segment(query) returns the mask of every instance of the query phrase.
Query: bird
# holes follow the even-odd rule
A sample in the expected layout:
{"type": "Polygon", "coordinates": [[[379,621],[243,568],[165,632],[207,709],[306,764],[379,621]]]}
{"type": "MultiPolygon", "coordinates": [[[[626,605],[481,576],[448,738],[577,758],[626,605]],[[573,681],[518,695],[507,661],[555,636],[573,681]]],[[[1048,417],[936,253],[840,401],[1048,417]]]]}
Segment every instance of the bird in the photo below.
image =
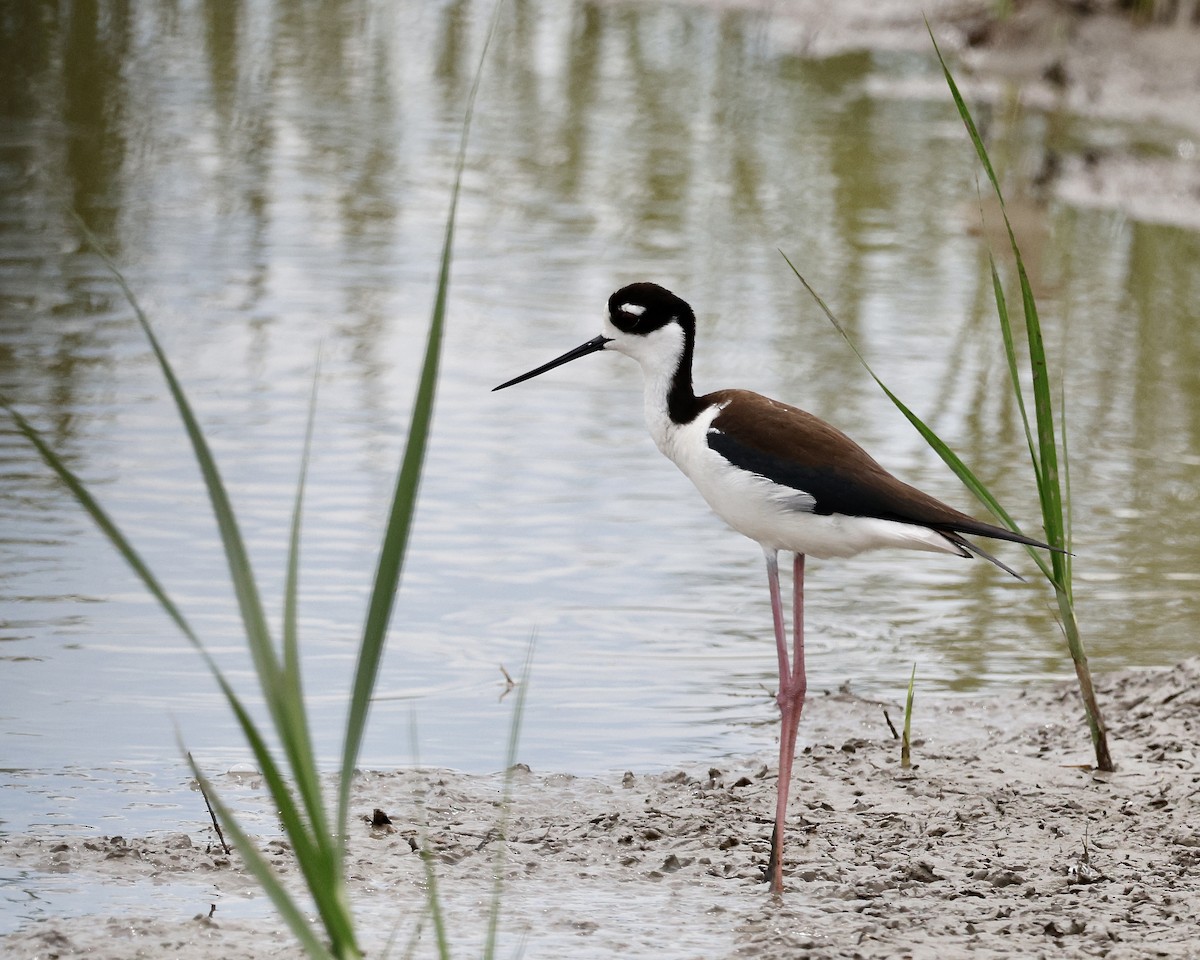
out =
{"type": "Polygon", "coordinates": [[[984,558],[1020,580],[1020,574],[965,537],[972,535],[1054,550],[1049,544],[972,517],[897,479],[842,431],[804,410],[744,389],[722,389],[698,397],[694,391],[692,371],[696,339],[696,316],[688,303],[659,284],[642,281],[624,286],[610,296],[602,333],[554,359],[492,389],[495,393],[590,354],[611,350],[634,359],[643,371],[645,424],[658,449],[688,477],[715,514],[731,528],[759,544],[765,559],[779,671],[780,751],[774,824],[765,876],[774,894],[783,894],[784,831],[797,732],[807,690],[804,656],[804,579],[806,558],[844,558],[885,547],[984,558]],[[789,652],[779,580],[779,552],[793,554],[792,646],[789,652]]]}

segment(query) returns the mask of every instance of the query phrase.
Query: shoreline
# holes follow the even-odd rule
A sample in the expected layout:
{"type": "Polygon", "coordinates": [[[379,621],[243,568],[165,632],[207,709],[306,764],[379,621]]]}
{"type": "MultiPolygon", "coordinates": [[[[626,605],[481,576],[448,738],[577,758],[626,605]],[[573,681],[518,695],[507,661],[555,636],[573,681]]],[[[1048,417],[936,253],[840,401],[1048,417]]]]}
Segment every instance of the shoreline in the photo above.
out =
{"type": "MultiPolygon", "coordinates": [[[[1054,129],[1042,146],[1044,155],[1024,172],[1014,168],[1008,193],[1029,195],[1037,203],[1053,201],[1079,207],[1115,210],[1136,221],[1200,231],[1200,65],[1200,27],[1159,22],[1138,23],[1131,14],[1115,11],[1116,3],[1070,4],[1047,0],[1022,0],[1008,16],[996,16],[996,5],[982,0],[935,0],[922,6],[968,104],[989,103],[1008,116],[1016,109],[1045,114],[1054,129]],[[1085,120],[1091,129],[1064,134],[1062,121],[1085,120]]],[[[925,23],[904,0],[841,7],[803,0],[785,9],[773,4],[749,4],[770,14],[772,47],[800,56],[830,57],[856,51],[902,50],[933,55],[925,23]]],[[[935,83],[900,86],[876,94],[945,99],[947,91],[939,73],[935,83]]]]}
{"type": "MultiPolygon", "coordinates": [[[[794,776],[785,896],[774,900],[761,878],[769,840],[775,774],[762,757],[728,762],[717,768],[595,778],[517,770],[504,840],[500,840],[502,775],[472,776],[441,770],[362,773],[356,785],[348,871],[365,950],[379,956],[392,934],[407,943],[425,906],[424,863],[414,851],[426,829],[454,950],[475,950],[482,941],[495,870],[502,871],[501,950],[524,941],[527,957],[634,955],[684,957],[795,955],[835,958],[931,957],[969,951],[975,956],[1066,956],[1183,957],[1193,955],[1193,908],[1200,891],[1200,657],[1168,669],[1125,673],[1097,683],[1119,770],[1105,775],[1090,769],[1091,748],[1073,683],[966,702],[918,698],[914,714],[913,768],[904,771],[880,705],[834,693],[815,697],[807,707],[794,776]],[[394,826],[378,829],[366,822],[374,808],[384,809],[394,826]]],[[[174,952],[190,959],[294,956],[297,949],[248,874],[199,837],[173,834],[148,838],[48,840],[9,836],[0,841],[0,868],[138,885],[148,909],[126,917],[43,918],[0,940],[7,955],[113,958],[174,952]],[[198,875],[213,883],[215,908],[208,917],[208,899],[156,901],[155,888],[198,875]],[[267,913],[255,918],[238,917],[248,897],[267,913]]],[[[277,840],[264,845],[292,881],[296,874],[277,840]]]]}

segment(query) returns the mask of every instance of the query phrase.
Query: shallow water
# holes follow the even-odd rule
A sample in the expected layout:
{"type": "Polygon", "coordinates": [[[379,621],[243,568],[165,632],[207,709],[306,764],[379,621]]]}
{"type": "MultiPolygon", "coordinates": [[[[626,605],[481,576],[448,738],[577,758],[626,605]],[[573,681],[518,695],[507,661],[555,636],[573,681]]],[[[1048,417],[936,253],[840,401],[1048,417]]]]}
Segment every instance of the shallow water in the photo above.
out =
{"type": "MultiPolygon", "coordinates": [[[[722,527],[644,433],[637,368],[605,354],[495,396],[490,387],[595,335],[606,295],[630,279],[657,279],[692,301],[701,319],[697,386],[741,385],[791,401],[837,423],[904,478],[966,508],[970,498],[871,382],[780,260],[782,248],[837,311],[888,384],[941,431],[1032,530],[1038,514],[995,326],[977,199],[972,152],[927,52],[803,58],[763,14],[700,8],[516,2],[503,18],[485,77],[466,171],[435,433],[364,765],[387,767],[416,761],[479,772],[500,766],[511,709],[499,667],[518,675],[531,636],[537,645],[520,757],[538,770],[652,769],[772,749],[774,658],[760,552],[722,527]]],[[[0,390],[49,437],[128,531],[239,684],[254,689],[206,498],[154,360],[117,288],[64,211],[74,206],[111,249],[173,358],[221,462],[270,605],[276,609],[308,396],[320,351],[319,408],[305,516],[302,629],[319,746],[332,759],[387,499],[399,459],[433,287],[462,111],[487,16],[480,4],[282,2],[227,7],[166,4],[23,8],[3,28],[19,84],[9,87],[0,157],[0,390]]],[[[1135,134],[980,108],[1004,168],[1069,413],[1078,603],[1095,670],[1170,663],[1194,650],[1200,574],[1200,348],[1198,235],[1027,198],[1045,152],[1135,134]]],[[[240,738],[200,661],[10,424],[0,422],[0,831],[155,830],[202,819],[175,744],[177,732],[203,763],[220,771],[246,759],[240,738]]],[[[897,700],[916,662],[918,693],[993,691],[1072,672],[1045,589],[951,557],[881,555],[809,566],[809,674],[812,685],[897,700]]],[[[1002,556],[1037,574],[1017,549],[1002,556]]]]}

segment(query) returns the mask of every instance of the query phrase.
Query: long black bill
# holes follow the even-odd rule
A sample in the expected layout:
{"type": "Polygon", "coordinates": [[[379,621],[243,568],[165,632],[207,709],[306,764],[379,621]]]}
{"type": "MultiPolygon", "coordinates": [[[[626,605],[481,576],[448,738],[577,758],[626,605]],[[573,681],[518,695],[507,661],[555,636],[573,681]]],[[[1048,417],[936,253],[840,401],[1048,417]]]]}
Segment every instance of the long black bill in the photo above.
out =
{"type": "Polygon", "coordinates": [[[604,349],[607,343],[612,339],[602,335],[594,338],[553,360],[526,373],[493,388],[492,393],[532,378],[575,359],[604,349]]]}

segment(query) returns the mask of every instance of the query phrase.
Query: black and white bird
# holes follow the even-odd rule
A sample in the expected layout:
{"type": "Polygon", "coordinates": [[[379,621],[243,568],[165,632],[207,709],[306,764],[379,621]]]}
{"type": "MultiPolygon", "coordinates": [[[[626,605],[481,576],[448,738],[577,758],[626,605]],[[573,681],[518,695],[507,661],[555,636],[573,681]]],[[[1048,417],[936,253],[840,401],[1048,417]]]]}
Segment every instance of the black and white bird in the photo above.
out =
{"type": "Polygon", "coordinates": [[[611,349],[637,360],[643,372],[645,420],[655,444],[693,483],[715,513],[731,527],[761,545],[766,560],[780,677],[777,699],[782,718],[775,824],[767,876],[773,891],[782,892],[783,840],[790,778],[798,726],[806,692],[803,619],[804,557],[839,558],[887,547],[985,558],[1017,577],[1015,572],[963,536],[970,534],[1051,549],[1046,543],[970,517],[894,477],[843,432],[803,410],[746,390],[726,389],[696,397],[692,377],[696,319],[690,305],[656,283],[640,282],[623,287],[610,297],[603,333],[555,359],[493,389],[500,390],[592,353],[611,349]],[[779,583],[778,552],[794,553],[793,648],[789,655],[779,583]]]}

